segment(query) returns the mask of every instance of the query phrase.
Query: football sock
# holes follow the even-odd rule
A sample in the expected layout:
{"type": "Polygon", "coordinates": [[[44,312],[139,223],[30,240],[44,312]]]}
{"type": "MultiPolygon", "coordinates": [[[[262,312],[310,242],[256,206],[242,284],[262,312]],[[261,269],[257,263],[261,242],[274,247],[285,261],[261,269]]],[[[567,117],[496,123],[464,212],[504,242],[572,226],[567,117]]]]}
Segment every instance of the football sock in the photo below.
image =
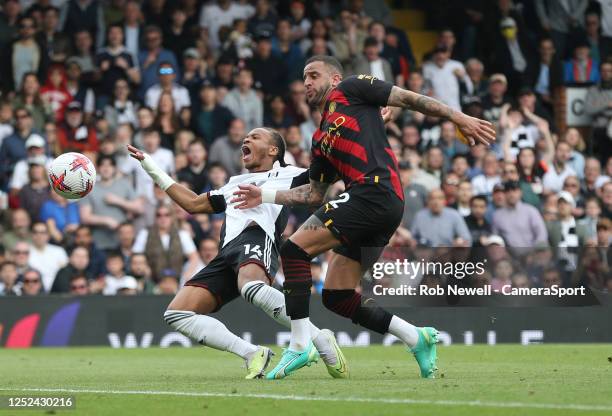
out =
{"type": "Polygon", "coordinates": [[[173,328],[184,335],[201,344],[219,350],[231,352],[241,357],[246,360],[250,355],[256,351],[258,347],[246,341],[229,331],[225,325],[216,319],[206,315],[201,315],[191,311],[167,310],[164,314],[164,320],[173,328]]]}
{"type": "Polygon", "coordinates": [[[342,316],[350,318],[353,322],[373,331],[383,334],[388,332],[390,323],[392,316],[389,312],[375,305],[373,299],[367,299],[362,303],[362,296],[353,289],[343,289],[339,290],[323,289],[322,296],[322,300],[325,307],[342,316]]]}
{"type": "Polygon", "coordinates": [[[418,341],[419,335],[416,327],[393,314],[393,316],[390,323],[388,332],[401,340],[408,346],[411,348],[415,347],[418,341]]]}
{"type": "Polygon", "coordinates": [[[287,240],[282,246],[280,251],[285,277],[283,288],[287,315],[291,318],[291,339],[289,349],[296,351],[301,351],[305,350],[311,341],[310,332],[309,307],[310,295],[312,280],[310,266],[311,257],[305,251],[290,240],[287,240]]]}
{"type": "MultiPolygon", "coordinates": [[[[247,301],[260,309],[277,322],[285,327],[290,328],[290,319],[286,312],[285,303],[285,299],[282,293],[278,290],[261,281],[250,281],[243,286],[241,292],[242,297],[247,301]]],[[[320,331],[314,324],[310,323],[310,335],[313,340],[319,335],[320,331]]]]}

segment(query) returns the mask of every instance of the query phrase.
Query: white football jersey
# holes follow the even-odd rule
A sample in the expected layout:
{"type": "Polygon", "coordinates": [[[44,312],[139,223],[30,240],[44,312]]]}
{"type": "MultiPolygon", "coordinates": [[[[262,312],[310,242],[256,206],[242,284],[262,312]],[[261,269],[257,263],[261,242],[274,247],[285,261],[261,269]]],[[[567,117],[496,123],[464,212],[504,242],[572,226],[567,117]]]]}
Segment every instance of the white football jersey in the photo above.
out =
{"type": "Polygon", "coordinates": [[[265,203],[253,208],[241,210],[233,207],[238,204],[230,204],[230,200],[235,197],[234,192],[239,189],[237,185],[253,184],[263,189],[285,190],[308,183],[309,181],[307,170],[293,166],[276,167],[269,171],[238,175],[230,177],[228,183],[221,188],[210,192],[211,195],[222,194],[227,202],[225,223],[221,233],[222,248],[235,238],[252,222],[256,222],[274,242],[277,232],[282,234],[287,222],[287,208],[281,205],[265,203]]]}

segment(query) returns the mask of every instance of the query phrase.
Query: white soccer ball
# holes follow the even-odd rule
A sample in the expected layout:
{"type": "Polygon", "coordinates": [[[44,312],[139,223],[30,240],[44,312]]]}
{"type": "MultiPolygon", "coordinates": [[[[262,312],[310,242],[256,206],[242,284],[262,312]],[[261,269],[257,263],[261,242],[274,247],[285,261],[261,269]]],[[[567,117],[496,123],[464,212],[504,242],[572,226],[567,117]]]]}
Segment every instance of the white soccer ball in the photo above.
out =
{"type": "Polygon", "coordinates": [[[82,154],[74,152],[70,152],[61,155],[52,162],[48,170],[48,177],[51,186],[56,193],[65,198],[73,200],[83,198],[92,191],[96,178],[96,172],[95,167],[91,160],[82,154]]]}

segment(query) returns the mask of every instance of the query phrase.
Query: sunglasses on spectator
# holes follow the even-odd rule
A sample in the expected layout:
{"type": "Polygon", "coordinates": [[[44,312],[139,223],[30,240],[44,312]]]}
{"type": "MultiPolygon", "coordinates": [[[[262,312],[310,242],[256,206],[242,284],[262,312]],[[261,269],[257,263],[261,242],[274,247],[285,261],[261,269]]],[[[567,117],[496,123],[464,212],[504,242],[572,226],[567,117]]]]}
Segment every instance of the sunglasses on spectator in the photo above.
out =
{"type": "Polygon", "coordinates": [[[174,69],[170,67],[159,68],[159,74],[162,75],[170,75],[174,74],[174,69]]]}

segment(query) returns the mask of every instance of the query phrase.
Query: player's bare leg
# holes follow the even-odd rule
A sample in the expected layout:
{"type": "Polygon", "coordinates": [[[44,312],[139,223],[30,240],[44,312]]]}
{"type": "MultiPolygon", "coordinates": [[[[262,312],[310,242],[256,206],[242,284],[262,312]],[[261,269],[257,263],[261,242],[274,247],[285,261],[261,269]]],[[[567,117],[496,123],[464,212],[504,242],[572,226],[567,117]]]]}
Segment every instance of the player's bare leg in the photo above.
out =
{"type": "MultiPolygon", "coordinates": [[[[255,263],[250,263],[241,267],[238,274],[238,287],[243,298],[259,308],[276,321],[282,325],[289,328],[292,322],[286,312],[284,296],[280,291],[272,287],[262,266],[255,263]]],[[[325,364],[330,375],[335,378],[347,378],[349,374],[345,358],[338,346],[333,333],[328,329],[320,329],[310,322],[310,336],[316,348],[325,364]]]]}
{"type": "Polygon", "coordinates": [[[184,286],[171,302],[164,314],[164,319],[171,327],[199,343],[219,350],[232,352],[245,360],[248,372],[246,379],[262,377],[265,369],[269,362],[271,353],[268,348],[254,345],[246,341],[229,331],[223,323],[207,314],[216,310],[218,306],[218,300],[207,288],[195,286],[184,286]]]}
{"type": "Polygon", "coordinates": [[[325,307],[342,316],[349,318],[355,323],[376,332],[383,334],[389,333],[402,340],[413,353],[421,370],[421,376],[425,378],[433,378],[436,370],[436,356],[437,330],[428,327],[418,328],[402,319],[396,315],[392,315],[381,307],[375,305],[372,299],[363,300],[361,294],[354,290],[359,286],[363,273],[362,266],[359,262],[337,253],[333,253],[328,266],[322,297],[325,307]]]}

